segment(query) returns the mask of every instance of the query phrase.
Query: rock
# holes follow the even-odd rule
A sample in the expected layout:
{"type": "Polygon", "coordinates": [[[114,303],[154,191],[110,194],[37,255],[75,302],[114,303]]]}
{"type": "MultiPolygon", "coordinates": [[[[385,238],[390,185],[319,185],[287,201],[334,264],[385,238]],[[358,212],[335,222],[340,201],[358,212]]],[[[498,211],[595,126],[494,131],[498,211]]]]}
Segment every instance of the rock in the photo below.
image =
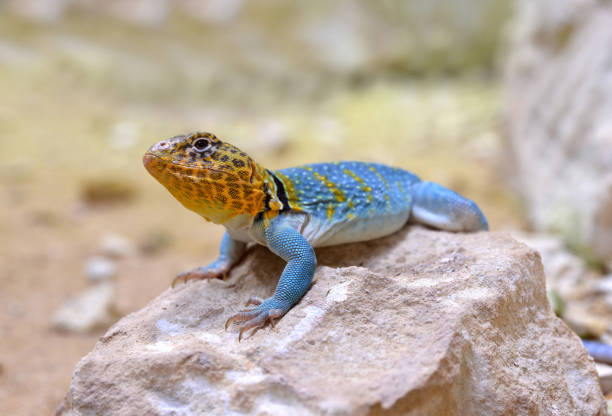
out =
{"type": "Polygon", "coordinates": [[[105,176],[87,180],[81,185],[80,195],[83,202],[90,206],[94,206],[116,204],[129,202],[133,200],[137,193],[137,188],[133,183],[125,178],[116,178],[105,176]]]}
{"type": "Polygon", "coordinates": [[[511,231],[512,236],[524,243],[537,250],[541,255],[546,277],[549,300],[557,312],[579,336],[583,336],[599,338],[612,328],[610,324],[610,310],[605,306],[612,291],[612,287],[607,283],[607,279],[602,277],[590,269],[584,260],[572,253],[560,237],[551,234],[511,231]]]}
{"type": "Polygon", "coordinates": [[[64,331],[82,333],[88,332],[101,327],[107,326],[114,320],[116,315],[113,304],[114,292],[114,284],[111,282],[101,282],[72,298],[67,300],[55,314],[53,318],[53,325],[57,330],[64,331]]]}
{"type": "Polygon", "coordinates": [[[513,237],[538,251],[542,258],[548,289],[557,291],[563,300],[574,299],[582,297],[585,292],[590,291],[600,280],[598,276],[590,270],[585,262],[570,251],[567,246],[561,238],[555,235],[542,233],[532,234],[516,231],[511,232],[513,237]]]}
{"type": "Polygon", "coordinates": [[[612,262],[612,120],[612,84],[610,74],[612,55],[612,3],[592,0],[548,0],[540,1],[520,0],[517,6],[518,12],[511,44],[506,86],[505,122],[508,152],[504,155],[515,175],[507,175],[518,178],[517,186],[524,197],[531,222],[536,229],[542,231],[555,230],[563,234],[570,245],[580,250],[585,257],[604,264],[612,262]]]}
{"type": "Polygon", "coordinates": [[[103,237],[101,244],[101,250],[104,255],[113,258],[120,258],[127,257],[135,253],[136,250],[134,244],[128,239],[120,235],[114,234],[108,234],[103,237]]]}
{"type": "Polygon", "coordinates": [[[93,257],[87,261],[85,267],[87,276],[89,280],[94,281],[98,281],[107,280],[114,276],[116,273],[117,268],[115,262],[105,257],[93,257]]]}
{"type": "Polygon", "coordinates": [[[601,364],[597,363],[596,367],[599,377],[600,385],[602,390],[604,394],[612,393],[612,365],[601,364]]]}
{"type": "Polygon", "coordinates": [[[545,280],[539,254],[506,235],[493,233],[455,234],[409,227],[394,235],[380,240],[317,250],[319,265],[311,290],[273,327],[265,327],[238,343],[236,327],[227,332],[222,328],[227,317],[241,308],[250,296],[269,296],[273,291],[284,262],[263,247],[255,246],[225,281],[193,282],[166,291],[141,310],[115,323],[76,367],[68,393],[57,414],[224,414],[435,415],[468,415],[536,414],[545,415],[606,415],[605,405],[594,364],[579,340],[560,319],[555,317],[546,299],[545,280]]]}

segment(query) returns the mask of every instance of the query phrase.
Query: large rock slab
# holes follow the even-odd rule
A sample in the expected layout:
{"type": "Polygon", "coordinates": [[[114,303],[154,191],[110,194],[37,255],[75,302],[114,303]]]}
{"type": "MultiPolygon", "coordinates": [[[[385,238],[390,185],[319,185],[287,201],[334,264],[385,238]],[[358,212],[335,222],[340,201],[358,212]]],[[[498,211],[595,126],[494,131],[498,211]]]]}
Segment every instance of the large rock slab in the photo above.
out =
{"type": "Polygon", "coordinates": [[[612,117],[612,3],[598,0],[522,0],[517,3],[517,15],[508,60],[505,113],[508,151],[518,188],[524,197],[529,215],[534,228],[540,231],[557,231],[563,234],[572,247],[579,249],[587,257],[605,263],[612,271],[612,117]]]}
{"type": "Polygon", "coordinates": [[[606,411],[595,367],[578,338],[552,312],[546,297],[544,276],[539,254],[505,235],[496,233],[456,234],[409,227],[392,236],[370,242],[326,248],[317,251],[320,266],[310,291],[275,327],[267,327],[238,343],[235,330],[224,332],[224,321],[252,295],[269,296],[273,291],[284,262],[262,247],[254,247],[226,281],[194,282],[165,291],[145,308],[118,321],[77,365],[68,393],[57,414],[102,415],[154,414],[158,415],[223,414],[438,415],[605,415],[606,411]]]}

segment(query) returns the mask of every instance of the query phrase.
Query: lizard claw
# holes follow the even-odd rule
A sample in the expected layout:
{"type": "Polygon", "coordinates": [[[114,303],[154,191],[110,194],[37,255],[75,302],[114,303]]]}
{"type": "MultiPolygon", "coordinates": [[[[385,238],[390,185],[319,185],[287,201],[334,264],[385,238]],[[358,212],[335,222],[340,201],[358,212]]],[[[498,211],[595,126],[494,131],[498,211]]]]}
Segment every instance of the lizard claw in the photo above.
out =
{"type": "Polygon", "coordinates": [[[177,283],[186,283],[191,280],[208,280],[218,278],[223,278],[228,271],[224,269],[208,269],[204,267],[198,267],[189,271],[181,273],[176,276],[172,282],[171,287],[174,288],[177,283]]]}
{"type": "Polygon", "coordinates": [[[262,298],[256,297],[250,297],[245,304],[245,306],[248,306],[253,305],[257,306],[261,305],[264,301],[262,298]]]}
{"type": "MultiPolygon", "coordinates": [[[[254,328],[256,330],[265,326],[268,321],[273,325],[275,320],[283,316],[286,311],[282,309],[276,308],[272,309],[267,307],[262,307],[263,300],[256,309],[241,311],[232,316],[226,321],[225,328],[226,329],[234,322],[238,323],[243,322],[240,328],[238,340],[240,342],[245,332],[254,328]]],[[[248,303],[253,299],[249,299],[248,303]]],[[[260,299],[255,298],[256,301],[260,299]]]]}

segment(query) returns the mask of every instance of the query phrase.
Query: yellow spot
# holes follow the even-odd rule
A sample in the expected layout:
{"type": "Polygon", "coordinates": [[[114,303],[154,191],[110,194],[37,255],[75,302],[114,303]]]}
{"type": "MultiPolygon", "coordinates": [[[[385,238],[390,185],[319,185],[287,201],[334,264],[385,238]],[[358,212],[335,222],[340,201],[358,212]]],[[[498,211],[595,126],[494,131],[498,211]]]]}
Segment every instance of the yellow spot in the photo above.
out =
{"type": "Polygon", "coordinates": [[[369,202],[370,204],[373,200],[373,198],[372,194],[369,194],[367,197],[368,204],[369,202]]]}
{"type": "Polygon", "coordinates": [[[347,204],[348,208],[353,209],[354,209],[354,204],[352,200],[349,200],[347,204]]]}
{"type": "Polygon", "coordinates": [[[346,218],[350,220],[351,219],[355,218],[355,215],[351,213],[347,213],[346,218]]]}
{"type": "Polygon", "coordinates": [[[336,199],[336,201],[340,202],[344,202],[346,199],[345,195],[343,194],[341,190],[337,188],[335,184],[327,179],[327,177],[316,172],[313,172],[314,177],[318,180],[324,183],[334,195],[336,199]]]}
{"type": "Polygon", "coordinates": [[[333,216],[334,212],[334,208],[333,204],[330,203],[327,208],[327,216],[328,220],[331,220],[333,216]]]}
{"type": "Polygon", "coordinates": [[[369,170],[370,170],[377,175],[380,180],[384,183],[388,190],[390,188],[388,183],[386,179],[372,166],[368,166],[369,170]]]}
{"type": "Polygon", "coordinates": [[[360,183],[364,183],[364,180],[353,172],[347,169],[344,169],[343,172],[348,175],[352,177],[355,180],[360,183]]]}
{"type": "Polygon", "coordinates": [[[407,195],[405,191],[402,183],[398,181],[397,183],[396,181],[396,185],[400,191],[405,200],[409,200],[409,196],[407,195]]]}
{"type": "MultiPolygon", "coordinates": [[[[350,170],[346,169],[342,171],[346,174],[350,176],[356,181],[361,184],[361,188],[363,192],[368,193],[372,192],[372,188],[366,185],[364,179],[360,177],[350,170]]],[[[367,195],[370,199],[371,202],[371,195],[367,195]]]]}
{"type": "Polygon", "coordinates": [[[387,203],[387,207],[390,212],[391,210],[391,206],[390,199],[388,194],[385,194],[385,199],[387,203]]]}

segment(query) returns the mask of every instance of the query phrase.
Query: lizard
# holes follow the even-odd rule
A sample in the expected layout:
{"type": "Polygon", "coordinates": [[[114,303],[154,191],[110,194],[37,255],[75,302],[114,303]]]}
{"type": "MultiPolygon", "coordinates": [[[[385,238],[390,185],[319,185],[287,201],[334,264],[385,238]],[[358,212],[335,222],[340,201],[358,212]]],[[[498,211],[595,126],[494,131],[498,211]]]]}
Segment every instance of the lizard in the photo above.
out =
{"type": "Polygon", "coordinates": [[[402,169],[381,164],[351,161],[313,164],[277,170],[266,169],[241,150],[208,132],[196,132],[163,140],[151,146],[143,156],[143,164],[150,174],[159,182],[185,207],[213,223],[222,225],[227,229],[221,241],[218,258],[210,264],[178,274],[171,285],[196,279],[223,278],[240,259],[251,241],[263,245],[287,262],[273,295],[266,299],[251,297],[246,304],[252,308],[240,311],[226,319],[225,330],[233,323],[240,324],[239,342],[246,330],[256,330],[280,318],[294,306],[309,289],[317,263],[314,248],[373,239],[391,234],[402,228],[409,220],[442,230],[457,232],[474,232],[488,229],[488,222],[476,203],[434,182],[423,181],[415,174],[402,169]]]}

